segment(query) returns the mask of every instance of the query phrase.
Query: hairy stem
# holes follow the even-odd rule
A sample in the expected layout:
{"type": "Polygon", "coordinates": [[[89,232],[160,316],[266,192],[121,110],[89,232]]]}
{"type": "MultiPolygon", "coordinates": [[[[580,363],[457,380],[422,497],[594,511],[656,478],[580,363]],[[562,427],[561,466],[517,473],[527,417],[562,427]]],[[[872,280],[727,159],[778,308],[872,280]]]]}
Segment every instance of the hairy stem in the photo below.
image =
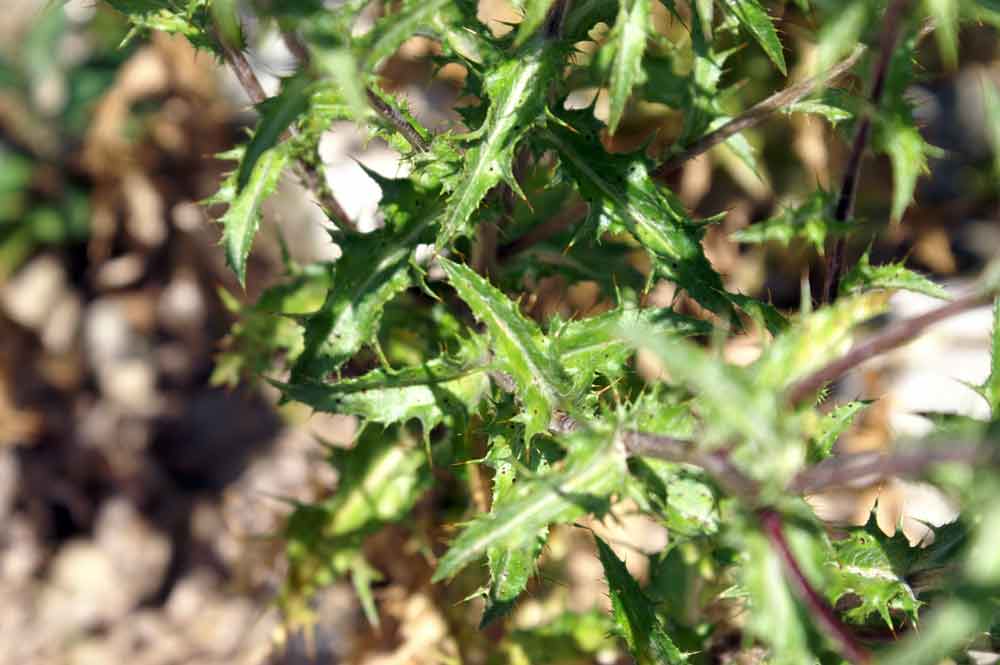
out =
{"type": "Polygon", "coordinates": [[[867,48],[863,45],[858,45],[848,57],[825,72],[791,86],[770,96],[753,106],[742,114],[701,138],[681,153],[668,159],[653,172],[653,177],[662,180],[678,169],[685,163],[728,139],[732,136],[755,126],[767,119],[772,113],[797,102],[814,92],[836,81],[855,65],[867,48]]]}
{"type": "Polygon", "coordinates": [[[941,442],[936,444],[934,448],[896,453],[891,455],[871,452],[834,456],[798,473],[788,486],[788,491],[797,494],[815,493],[829,488],[866,486],[890,476],[920,474],[936,464],[955,462],[969,464],[990,463],[994,460],[990,450],[974,445],[958,443],[953,444],[941,442]]]}
{"type": "MultiPolygon", "coordinates": [[[[909,0],[894,0],[889,6],[883,19],[883,28],[880,39],[879,57],[875,63],[869,108],[859,121],[843,176],[841,187],[834,213],[834,219],[843,223],[849,218],[853,210],[861,163],[871,130],[872,112],[877,109],[881,101],[890,64],[909,0]]],[[[827,256],[821,302],[830,303],[836,299],[839,281],[844,271],[847,237],[841,236],[836,240],[832,249],[827,256]]]]}
{"type": "Polygon", "coordinates": [[[780,512],[767,508],[757,512],[765,536],[773,549],[779,557],[787,580],[794,589],[808,610],[814,622],[830,637],[837,643],[841,654],[848,661],[857,665],[862,665],[872,662],[871,654],[856,639],[834,613],[832,609],[813,587],[801,569],[785,537],[780,512]]]}
{"type": "Polygon", "coordinates": [[[948,303],[923,314],[896,322],[875,335],[857,344],[844,355],[808,375],[792,385],[787,392],[787,400],[790,405],[797,406],[809,399],[821,388],[867,360],[912,341],[931,325],[988,303],[991,297],[991,293],[978,290],[973,293],[948,303]]]}

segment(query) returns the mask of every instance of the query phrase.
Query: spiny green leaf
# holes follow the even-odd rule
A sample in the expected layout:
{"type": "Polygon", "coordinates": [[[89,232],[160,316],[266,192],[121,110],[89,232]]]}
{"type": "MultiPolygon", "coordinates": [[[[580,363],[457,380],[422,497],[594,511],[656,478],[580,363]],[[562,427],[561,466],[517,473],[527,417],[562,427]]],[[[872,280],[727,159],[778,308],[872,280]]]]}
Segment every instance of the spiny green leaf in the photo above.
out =
{"type": "Polygon", "coordinates": [[[754,38],[783,75],[787,75],[787,69],[780,40],[771,19],[763,7],[755,0],[722,0],[723,6],[737,18],[741,24],[754,38]]]}
{"type": "Polygon", "coordinates": [[[142,32],[152,30],[182,35],[190,41],[195,47],[221,54],[219,40],[215,37],[211,14],[207,10],[207,0],[197,0],[185,3],[176,2],[169,0],[107,0],[115,10],[125,15],[133,27],[123,41],[123,45],[142,32]]]}
{"type": "Polygon", "coordinates": [[[479,516],[465,528],[439,562],[433,578],[435,582],[452,577],[468,565],[483,558],[491,547],[519,548],[530,544],[542,528],[554,523],[570,522],[586,514],[605,511],[607,497],[621,487],[627,471],[624,454],[612,444],[609,435],[578,431],[565,439],[569,454],[558,466],[549,472],[519,481],[516,490],[502,508],[493,513],[479,516]]]}
{"type": "Polygon", "coordinates": [[[385,424],[404,423],[412,419],[420,420],[425,436],[438,424],[444,421],[452,422],[456,417],[464,418],[473,412],[489,387],[482,344],[473,342],[458,357],[444,357],[428,361],[422,365],[395,370],[377,369],[355,379],[345,379],[332,383],[276,383],[286,397],[313,407],[318,410],[360,416],[371,422],[385,424]]]}
{"type": "MultiPolygon", "coordinates": [[[[487,555],[490,578],[490,587],[486,599],[486,605],[480,624],[481,628],[511,611],[518,596],[524,591],[531,576],[535,572],[536,562],[548,535],[548,526],[538,530],[536,538],[519,547],[512,547],[500,544],[488,548],[487,555]]],[[[495,513],[516,496],[517,480],[524,481],[526,475],[520,471],[527,468],[531,473],[544,473],[550,469],[546,456],[535,454],[529,458],[525,453],[526,448],[523,444],[523,433],[513,423],[507,423],[491,433],[488,444],[489,450],[486,462],[494,468],[492,505],[491,513],[495,513]]]]}
{"type": "Polygon", "coordinates": [[[889,627],[893,626],[890,611],[902,611],[912,619],[916,619],[917,610],[921,604],[916,598],[913,591],[904,579],[896,570],[880,539],[865,529],[856,529],[846,538],[833,541],[835,557],[831,564],[835,573],[826,591],[831,603],[835,603],[846,594],[851,593],[858,597],[860,604],[843,614],[849,621],[863,623],[870,614],[877,613],[889,627]]]}
{"type": "Polygon", "coordinates": [[[478,140],[466,150],[461,171],[451,180],[451,192],[439,223],[441,228],[436,243],[438,247],[446,247],[456,236],[469,233],[468,222],[489,190],[502,181],[519,191],[511,166],[517,145],[521,139],[542,113],[549,82],[562,56],[558,49],[542,49],[540,43],[532,42],[513,58],[502,63],[491,69],[484,83],[484,90],[490,104],[484,124],[473,134],[478,140]]]}
{"type": "Polygon", "coordinates": [[[873,267],[870,263],[869,251],[866,251],[843,279],[840,285],[840,290],[845,293],[853,293],[876,289],[901,289],[924,294],[936,298],[945,299],[949,298],[947,291],[941,286],[920,274],[910,270],[901,263],[891,263],[873,267]]]}
{"type": "Polygon", "coordinates": [[[552,334],[554,352],[580,391],[589,387],[598,372],[611,378],[620,375],[633,351],[632,347],[623,341],[619,334],[620,326],[635,322],[645,323],[659,335],[674,336],[708,335],[712,329],[710,324],[678,314],[669,308],[651,308],[641,309],[634,306],[622,305],[614,309],[596,316],[562,324],[552,334]]]}
{"type": "Polygon", "coordinates": [[[383,203],[387,218],[387,226],[368,234],[348,232],[337,238],[344,255],[333,265],[332,286],[321,309],[307,318],[305,325],[305,348],[292,370],[291,383],[325,380],[330,372],[336,371],[376,334],[384,305],[394,296],[414,283],[410,262],[417,244],[430,241],[433,231],[432,221],[437,209],[426,205],[428,199],[434,201],[434,193],[417,188],[410,181],[382,179],[383,203]]]}
{"type": "Polygon", "coordinates": [[[827,239],[832,236],[843,235],[851,231],[856,226],[848,222],[841,222],[834,219],[831,212],[832,194],[823,190],[817,190],[801,205],[784,207],[778,215],[735,232],[731,237],[740,242],[753,243],[777,242],[787,247],[793,239],[800,238],[810,242],[822,256],[827,239]]]}
{"type": "Polygon", "coordinates": [[[676,665],[687,662],[687,656],[678,649],[669,636],[655,610],[623,563],[605,542],[595,535],[595,542],[608,584],[612,605],[612,613],[617,627],[621,632],[631,653],[639,665],[656,664],[676,665]]]}
{"type": "Polygon", "coordinates": [[[700,242],[704,230],[687,219],[678,202],[664,193],[651,179],[643,156],[637,153],[629,155],[608,155],[594,134],[588,136],[559,127],[550,127],[544,134],[544,139],[558,151],[561,165],[575,181],[582,196],[589,205],[588,223],[601,234],[614,225],[619,225],[630,232],[654,257],[657,272],[684,288],[702,305],[726,318],[734,314],[733,307],[724,290],[721,279],[706,258],[700,242]]]}
{"type": "Polygon", "coordinates": [[[927,156],[929,147],[910,119],[895,118],[881,124],[876,143],[880,150],[888,155],[893,170],[893,191],[891,211],[891,221],[899,221],[913,199],[917,181],[920,175],[928,173],[927,156]]]}
{"type": "Polygon", "coordinates": [[[856,415],[869,406],[872,402],[863,400],[855,400],[836,407],[823,417],[818,424],[818,430],[814,438],[812,461],[817,462],[828,457],[832,454],[832,448],[840,437],[853,423],[856,415]]]}
{"type": "Polygon", "coordinates": [[[565,407],[572,393],[572,385],[568,376],[553,356],[546,339],[536,325],[521,314],[516,305],[486,280],[464,265],[441,259],[440,264],[452,285],[477,318],[485,324],[490,334],[496,366],[511,376],[518,388],[518,395],[524,408],[521,418],[525,426],[526,441],[530,442],[534,435],[547,430],[553,410],[565,407]]]}
{"type": "Polygon", "coordinates": [[[608,126],[612,135],[617,129],[634,86],[641,85],[644,79],[642,60],[646,48],[647,34],[650,26],[651,0],[622,0],[618,16],[607,41],[603,47],[611,53],[610,76],[608,87],[610,103],[608,126]]]}
{"type": "Polygon", "coordinates": [[[796,380],[846,352],[853,340],[852,332],[857,325],[885,311],[890,293],[877,291],[838,300],[831,306],[820,309],[803,317],[770,344],[751,368],[758,386],[779,390],[786,387],[796,380]]]}
{"type": "Polygon", "coordinates": [[[893,191],[891,213],[891,221],[899,221],[913,199],[918,177],[928,172],[927,159],[935,150],[924,141],[913,117],[913,103],[907,94],[914,78],[917,42],[918,35],[914,32],[901,41],[893,53],[886,79],[882,112],[876,116],[872,142],[875,149],[889,157],[893,173],[893,191]]]}
{"type": "Polygon", "coordinates": [[[1000,419],[1000,298],[995,298],[993,305],[993,329],[991,337],[991,360],[990,373],[982,384],[973,387],[987,402],[991,410],[991,414],[994,421],[1000,419]]]}
{"type": "Polygon", "coordinates": [[[831,125],[835,126],[841,122],[851,119],[855,115],[852,111],[841,106],[835,105],[821,99],[814,100],[805,100],[792,104],[785,109],[786,114],[797,113],[802,113],[823,116],[831,125]]]}
{"type": "Polygon", "coordinates": [[[300,75],[284,80],[281,91],[277,96],[269,98],[256,107],[261,116],[252,139],[246,148],[238,170],[237,183],[237,192],[242,191],[248,183],[256,163],[264,152],[276,145],[284,132],[294,122],[309,108],[310,82],[308,78],[300,75]]]}
{"type": "MultiPolygon", "coordinates": [[[[205,203],[226,203],[229,207],[219,221],[223,228],[222,240],[228,265],[233,269],[241,285],[245,284],[246,263],[260,220],[260,206],[275,190],[282,172],[290,157],[286,145],[278,145],[264,151],[257,159],[244,188],[238,188],[237,174],[233,173],[221,184],[219,191],[205,203]]],[[[241,150],[225,156],[237,157],[242,154],[241,150]]]]}

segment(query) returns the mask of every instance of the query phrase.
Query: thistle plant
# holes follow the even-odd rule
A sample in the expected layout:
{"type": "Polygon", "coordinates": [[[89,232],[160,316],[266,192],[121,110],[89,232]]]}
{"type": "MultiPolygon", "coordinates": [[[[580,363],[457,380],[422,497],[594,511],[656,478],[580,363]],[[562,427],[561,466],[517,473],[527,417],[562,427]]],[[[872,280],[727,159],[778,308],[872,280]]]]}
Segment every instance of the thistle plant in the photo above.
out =
{"type": "Polygon", "coordinates": [[[761,648],[770,663],[933,663],[978,645],[996,649],[1000,587],[1000,478],[995,437],[1000,399],[1000,334],[993,335],[993,365],[975,387],[994,415],[987,421],[942,414],[928,438],[879,455],[837,455],[836,443],[869,404],[829,398],[831,386],[860,363],[911,341],[942,319],[991,303],[1000,322],[995,267],[953,300],[941,285],[899,263],[880,264],[851,248],[868,227],[854,216],[856,192],[870,151],[887,157],[893,179],[880,228],[905,223],[918,180],[937,151],[922,138],[907,91],[921,71],[919,44],[930,38],[944,67],[957,66],[962,26],[996,31],[1000,8],[993,0],[794,0],[515,0],[519,23],[487,26],[467,0],[402,0],[395,2],[292,0],[107,0],[143,29],[180,33],[234,71],[260,115],[249,139],[226,155],[236,163],[216,195],[225,257],[242,284],[264,203],[287,172],[322,207],[342,256],[334,262],[295,267],[242,312],[221,362],[272,382],[287,400],[360,419],[353,446],[328,450],[340,481],[327,501],[295,507],[284,530],[290,572],[278,601],[291,623],[308,620],[310,594],[339,578],[351,579],[372,624],[379,622],[378,567],[367,561],[365,543],[385,528],[405,529],[441,598],[481,606],[481,631],[456,629],[456,640],[476,641],[498,626],[495,659],[589,659],[611,639],[641,663],[713,663],[708,648],[727,626],[705,608],[725,601],[739,607],[742,645],[761,648]],[[679,171],[705,152],[762,174],[763,150],[747,134],[788,114],[806,114],[830,125],[846,156],[834,186],[807,191],[801,202],[732,236],[734,243],[797,242],[810,249],[814,279],[796,310],[730,289],[706,255],[703,239],[715,219],[698,219],[675,192],[679,171]],[[617,520],[634,511],[668,528],[669,542],[649,557],[649,582],[632,577],[620,550],[594,536],[610,599],[610,615],[564,613],[551,622],[525,627],[511,621],[525,592],[545,593],[538,567],[554,530],[617,520]],[[933,544],[912,548],[896,530],[899,514],[831,532],[802,498],[864,481],[869,487],[900,476],[929,477],[963,507],[955,522],[938,524],[933,544]],[[378,229],[361,233],[328,188],[316,147],[334,121],[347,121],[398,151],[405,176],[370,175],[381,189],[378,229]],[[434,129],[421,124],[385,68],[414,36],[430,40],[430,66],[462,72],[452,124],[434,129]],[[260,30],[276,30],[298,60],[298,70],[267,98],[244,54],[246,17],[260,30]],[[549,277],[598,289],[599,313],[567,319],[527,315],[532,286],[549,277]],[[863,325],[886,312],[892,291],[910,289],[942,299],[939,308],[872,332],[863,325]],[[752,333],[760,340],[760,357],[744,367],[726,361],[720,351],[729,338],[752,333]],[[652,104],[673,119],[657,136],[626,141],[652,104]],[[677,295],[669,306],[650,304],[649,290],[669,284],[677,295]],[[590,104],[568,103],[580,90],[600,91],[590,104]],[[658,371],[639,371],[639,350],[658,371]],[[586,628],[598,639],[575,639],[586,628]]]}

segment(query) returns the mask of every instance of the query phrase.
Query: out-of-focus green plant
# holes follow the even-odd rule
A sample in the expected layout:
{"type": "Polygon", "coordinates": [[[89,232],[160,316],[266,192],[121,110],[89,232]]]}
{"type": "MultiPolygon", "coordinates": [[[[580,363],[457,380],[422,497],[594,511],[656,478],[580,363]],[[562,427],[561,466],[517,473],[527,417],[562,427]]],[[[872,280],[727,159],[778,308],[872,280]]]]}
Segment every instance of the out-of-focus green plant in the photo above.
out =
{"type": "Polygon", "coordinates": [[[50,6],[29,23],[15,48],[0,48],[0,112],[5,130],[0,138],[0,278],[10,274],[39,247],[71,244],[85,240],[89,232],[90,208],[87,175],[69,161],[76,146],[81,143],[97,101],[111,85],[120,64],[128,57],[130,51],[119,47],[128,25],[110,11],[104,11],[84,25],[73,25],[60,6],[50,6]],[[60,49],[70,32],[88,45],[84,58],[59,58],[60,49]]]}
{"type": "Polygon", "coordinates": [[[896,221],[907,211],[931,150],[915,125],[907,88],[918,70],[916,44],[931,25],[945,64],[956,63],[958,27],[966,20],[997,24],[998,6],[985,0],[807,2],[602,0],[523,0],[514,4],[525,19],[499,37],[477,18],[477,4],[460,0],[406,0],[374,6],[365,0],[233,3],[209,0],[111,0],[137,27],[183,34],[230,65],[257,103],[260,119],[250,141],[228,155],[237,164],[212,201],[228,206],[221,220],[225,255],[242,283],[263,203],[285,171],[294,171],[328,211],[342,258],[297,272],[244,311],[218,378],[233,381],[243,368],[270,377],[287,399],[363,420],[355,447],[331,453],[341,485],[325,504],[297,506],[286,527],[290,572],[281,601],[293,619],[304,616],[310,592],[340,576],[351,576],[373,622],[378,610],[370,585],[379,573],[365,559],[365,540],[392,522],[412,530],[435,569],[432,583],[469,588],[484,602],[483,624],[504,620],[532,581],[554,525],[615,516],[626,504],[668,527],[671,543],[651,558],[651,581],[642,587],[603,539],[595,542],[614,608],[609,619],[569,613],[550,625],[507,633],[496,650],[516,662],[591,657],[609,630],[639,663],[710,662],[708,647],[722,620],[702,610],[710,603],[731,602],[747,612],[742,635],[766,649],[768,663],[934,662],[981,637],[994,641],[1000,586],[1000,488],[995,447],[998,370],[979,388],[994,410],[992,422],[964,422],[962,445],[949,447],[933,436],[905,455],[846,459],[831,455],[833,444],[866,404],[848,403],[823,416],[816,402],[823,388],[861,361],[916,337],[932,322],[992,300],[998,284],[984,277],[972,295],[856,343],[857,327],[885,311],[890,290],[907,288],[944,298],[942,287],[900,265],[844,264],[843,239],[859,229],[851,210],[861,157],[869,144],[891,161],[894,189],[885,196],[887,216],[896,221]],[[675,166],[712,147],[760,173],[766,163],[745,132],[778,110],[815,114],[837,124],[852,143],[841,188],[805,196],[804,203],[739,234],[742,242],[806,240],[826,262],[828,282],[814,307],[792,314],[727,288],[701,245],[710,220],[695,219],[666,184],[675,166]],[[966,501],[961,518],[928,549],[910,549],[892,526],[853,528],[834,540],[800,495],[902,472],[929,473],[945,461],[937,480],[966,501]],[[382,189],[380,228],[361,234],[323,189],[317,147],[320,135],[334,120],[349,120],[398,149],[410,175],[395,180],[371,174],[382,189]],[[415,35],[433,40],[435,66],[455,65],[463,72],[459,123],[434,133],[414,119],[404,100],[383,90],[383,67],[415,35]],[[609,309],[589,319],[538,321],[523,313],[526,284],[545,275],[596,283],[609,309]],[[239,11],[280,29],[302,66],[267,100],[239,48],[244,40],[239,11]],[[609,150],[609,141],[647,101],[680,114],[674,144],[665,152],[609,150]],[[784,78],[794,57],[772,12],[780,9],[815,41],[816,77],[786,89],[784,78]],[[758,360],[745,368],[726,363],[714,349],[728,337],[755,326],[767,341],[758,360]],[[637,294],[661,279],[673,284],[704,316],[692,319],[671,308],[641,308],[637,294]],[[586,86],[604,89],[608,105],[568,111],[569,93],[586,86]],[[483,502],[464,491],[483,469],[492,476],[492,496],[483,502]],[[633,359],[641,347],[661,368],[658,378],[643,380],[633,359]],[[430,520],[411,521],[415,506],[430,493],[440,501],[430,520]],[[834,77],[851,70],[863,80],[859,88],[828,90],[834,77]],[[541,233],[552,218],[576,208],[586,212],[551,233],[541,233]],[[496,224],[508,235],[499,251],[484,229],[496,224]],[[278,381],[272,354],[281,353],[290,371],[278,381]],[[655,28],[654,14],[675,22],[668,33],[655,28]],[[937,571],[949,580],[919,587],[937,571]],[[902,637],[894,646],[868,638],[902,637]]]}

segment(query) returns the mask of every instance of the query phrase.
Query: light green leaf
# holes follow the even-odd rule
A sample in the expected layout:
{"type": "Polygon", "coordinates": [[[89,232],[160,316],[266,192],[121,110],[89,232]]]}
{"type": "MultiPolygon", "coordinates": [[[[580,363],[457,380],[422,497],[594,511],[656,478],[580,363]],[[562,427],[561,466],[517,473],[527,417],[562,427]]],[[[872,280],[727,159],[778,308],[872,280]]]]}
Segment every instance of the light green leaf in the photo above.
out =
{"type": "Polygon", "coordinates": [[[926,12],[934,21],[934,32],[942,58],[946,65],[953,69],[957,66],[958,58],[959,0],[924,0],[924,7],[926,12]]]}
{"type": "Polygon", "coordinates": [[[398,49],[407,40],[418,34],[432,32],[437,20],[454,20],[458,15],[452,0],[406,0],[399,7],[387,12],[361,40],[363,52],[362,65],[365,74],[375,74],[378,70],[398,49]]]}
{"type": "Polygon", "coordinates": [[[318,48],[312,50],[312,60],[319,72],[333,82],[337,88],[341,101],[351,113],[354,119],[360,122],[366,118],[370,111],[367,100],[365,83],[367,78],[359,74],[359,63],[350,49],[345,46],[318,48]]]}
{"type": "Polygon", "coordinates": [[[452,424],[456,418],[464,418],[473,413],[489,387],[483,345],[474,339],[459,356],[433,359],[419,366],[407,367],[397,370],[375,369],[358,378],[341,380],[333,383],[275,383],[288,398],[308,405],[319,411],[356,415],[372,422],[388,425],[416,419],[420,421],[425,435],[441,422],[452,424]]]}
{"type": "Polygon", "coordinates": [[[851,119],[854,115],[850,110],[837,106],[831,104],[821,100],[805,100],[794,103],[785,109],[785,113],[801,113],[819,115],[825,118],[830,124],[835,126],[840,122],[851,119]]]}
{"type": "Polygon", "coordinates": [[[440,264],[452,285],[474,314],[488,329],[497,367],[511,376],[517,386],[517,393],[523,406],[523,411],[519,418],[524,424],[526,441],[530,442],[534,435],[547,430],[553,410],[567,407],[566,403],[572,393],[572,385],[568,376],[553,356],[547,341],[535,323],[525,318],[514,303],[482,277],[463,265],[440,258],[440,264]]]}
{"type": "Polygon", "coordinates": [[[607,41],[601,50],[606,49],[611,53],[610,76],[608,87],[610,106],[608,125],[610,133],[614,134],[620,122],[628,100],[634,87],[644,82],[642,59],[646,48],[647,34],[650,26],[651,0],[622,0],[618,16],[607,41]]]}
{"type": "Polygon", "coordinates": [[[777,449],[785,438],[775,419],[778,408],[778,395],[771,391],[758,389],[751,374],[745,369],[728,364],[695,345],[684,340],[659,337],[646,325],[632,323],[621,328],[623,338],[638,348],[646,348],[653,352],[673,382],[689,388],[696,397],[697,409],[702,416],[705,429],[705,440],[719,442],[735,434],[765,449],[777,449]]]}
{"type": "Polygon", "coordinates": [[[544,22],[555,0],[519,0],[513,4],[523,13],[523,19],[517,28],[517,34],[514,43],[514,48],[522,47],[544,22]]]}
{"type": "MultiPolygon", "coordinates": [[[[230,206],[218,222],[223,226],[222,240],[228,265],[233,269],[241,285],[245,284],[246,261],[260,222],[260,206],[274,191],[289,157],[287,146],[277,145],[263,152],[256,161],[244,188],[238,190],[237,173],[233,173],[224,181],[215,195],[205,202],[209,204],[224,203],[230,206]]],[[[242,156],[242,149],[223,156],[236,157],[242,156]]]]}
{"type": "Polygon", "coordinates": [[[843,279],[840,285],[840,290],[845,293],[856,293],[876,289],[901,289],[924,294],[935,298],[946,299],[950,298],[947,291],[941,286],[920,274],[910,270],[901,263],[892,263],[876,266],[870,264],[869,252],[867,250],[843,279]]]}
{"type": "Polygon", "coordinates": [[[257,106],[260,117],[252,139],[245,149],[243,157],[240,162],[237,179],[237,192],[242,191],[248,183],[256,163],[264,152],[276,145],[287,128],[309,109],[310,81],[304,76],[300,75],[284,80],[281,91],[277,96],[266,99],[257,106]]]}
{"type": "Polygon", "coordinates": [[[635,494],[637,505],[660,519],[669,531],[672,543],[682,539],[714,534],[718,532],[720,521],[717,495],[702,471],[687,466],[653,458],[631,458],[629,463],[630,471],[640,490],[635,494]]]}
{"type": "Polygon", "coordinates": [[[465,528],[439,562],[432,581],[436,582],[452,577],[468,565],[482,559],[492,547],[520,548],[529,545],[543,528],[551,524],[570,522],[586,514],[605,511],[607,497],[621,488],[627,472],[624,454],[613,445],[608,434],[576,432],[565,439],[569,455],[549,472],[518,481],[516,489],[504,506],[493,513],[478,517],[465,528]]]}
{"type": "Polygon", "coordinates": [[[918,177],[929,172],[927,164],[927,155],[929,147],[910,118],[889,118],[881,126],[876,138],[877,147],[889,157],[893,173],[893,191],[891,211],[891,218],[895,223],[900,220],[913,199],[918,177]]]}
{"type": "Polygon", "coordinates": [[[793,665],[812,664],[818,662],[809,646],[809,631],[791,591],[786,584],[781,562],[763,535],[757,532],[749,532],[744,536],[743,551],[745,557],[742,572],[743,583],[749,593],[751,605],[747,614],[749,631],[771,647],[767,663],[773,665],[793,665]]]}
{"type": "Polygon", "coordinates": [[[841,222],[834,219],[831,212],[833,197],[831,193],[818,189],[804,202],[796,206],[786,206],[774,217],[739,230],[732,234],[733,239],[745,243],[756,243],[777,242],[787,247],[793,240],[799,238],[810,242],[822,256],[828,238],[850,232],[855,226],[849,222],[841,222]]]}
{"type": "Polygon", "coordinates": [[[745,30],[750,33],[783,75],[787,75],[787,69],[781,43],[770,17],[757,0],[721,0],[723,7],[737,18],[745,30]]]}
{"type": "Polygon", "coordinates": [[[711,41],[713,34],[713,29],[712,25],[714,13],[714,5],[713,0],[695,0],[693,4],[700,26],[702,34],[711,41]]]}
{"type": "Polygon", "coordinates": [[[538,119],[543,111],[548,83],[554,74],[560,55],[557,49],[543,49],[537,44],[530,44],[515,57],[491,69],[484,83],[484,90],[490,104],[484,123],[473,135],[478,139],[465,153],[462,170],[451,179],[451,192],[439,221],[440,229],[436,243],[438,247],[445,247],[457,236],[467,234],[471,228],[467,224],[489,190],[502,181],[519,191],[511,166],[518,142],[538,119]]]}
{"type": "Polygon", "coordinates": [[[825,72],[854,49],[860,41],[862,33],[870,18],[870,3],[866,0],[853,0],[846,7],[838,4],[823,23],[818,36],[817,55],[814,73],[825,72]]]}
{"type": "Polygon", "coordinates": [[[209,382],[213,385],[224,385],[234,388],[249,376],[255,378],[268,373],[275,365],[279,355],[292,363],[303,349],[303,331],[292,317],[313,312],[322,304],[330,285],[330,272],[326,265],[317,263],[293,273],[284,281],[264,291],[256,303],[242,307],[235,298],[224,291],[220,291],[220,297],[229,310],[239,316],[227,335],[222,350],[215,358],[215,366],[209,382]]]}
{"type": "Polygon", "coordinates": [[[843,354],[853,342],[853,330],[859,324],[886,311],[890,293],[882,291],[877,291],[838,300],[831,306],[822,308],[799,319],[765,349],[762,355],[750,368],[760,389],[782,390],[795,381],[843,354]]]}
{"type": "Polygon", "coordinates": [[[1000,182],[1000,86],[984,73],[982,80],[986,122],[984,123],[988,131],[988,138],[993,154],[993,174],[994,182],[1000,182]]]}
{"type": "Polygon", "coordinates": [[[331,518],[321,531],[323,537],[329,538],[370,531],[375,526],[403,519],[431,481],[427,457],[422,447],[401,428],[383,428],[371,425],[364,428],[353,448],[331,451],[331,462],[338,472],[338,487],[333,497],[321,505],[331,518]]]}
{"type": "Polygon", "coordinates": [[[828,457],[832,454],[832,449],[840,437],[853,423],[856,415],[869,406],[873,402],[862,400],[855,400],[836,407],[823,417],[818,424],[818,429],[814,437],[813,461],[817,462],[828,457]]]}
{"type": "Polygon", "coordinates": [[[631,653],[639,665],[663,664],[674,665],[687,662],[687,656],[679,650],[667,633],[660,619],[656,614],[652,605],[626,567],[605,542],[595,535],[595,542],[608,584],[612,605],[612,613],[617,627],[622,634],[631,653]]]}
{"type": "Polygon", "coordinates": [[[332,286],[322,307],[305,320],[305,348],[292,369],[291,383],[323,382],[330,373],[336,371],[376,334],[384,305],[397,294],[414,284],[414,280],[410,263],[417,244],[430,241],[433,233],[432,219],[436,213],[435,206],[426,206],[427,200],[435,201],[435,192],[422,190],[408,181],[382,179],[383,209],[387,217],[387,226],[368,234],[348,232],[335,238],[342,249],[342,256],[333,266],[332,286]],[[409,217],[418,209],[422,211],[416,218],[409,217]]]}
{"type": "Polygon", "coordinates": [[[990,373],[982,384],[973,387],[987,402],[990,407],[993,421],[1000,419],[1000,298],[995,298],[993,305],[993,325],[991,349],[991,360],[990,373]]]}
{"type": "Polygon", "coordinates": [[[890,612],[894,610],[902,612],[915,621],[920,602],[906,581],[896,570],[892,560],[879,538],[863,529],[855,529],[845,538],[833,541],[835,557],[830,563],[834,572],[833,578],[825,591],[831,603],[835,603],[847,594],[853,594],[861,602],[843,614],[847,620],[861,624],[873,613],[878,614],[889,627],[893,627],[890,612]]]}
{"type": "Polygon", "coordinates": [[[614,309],[596,316],[562,324],[551,333],[554,353],[571,377],[578,390],[589,388],[597,372],[609,377],[619,376],[624,369],[624,365],[633,352],[632,347],[621,339],[619,332],[621,325],[636,322],[646,323],[660,335],[680,337],[711,334],[712,328],[710,324],[678,314],[669,308],[651,308],[641,309],[634,306],[622,305],[614,309]]]}
{"type": "Polygon", "coordinates": [[[337,471],[338,488],[329,500],[316,504],[299,504],[288,518],[284,530],[289,571],[279,601],[288,619],[295,622],[307,622],[311,619],[310,600],[319,589],[334,582],[340,576],[351,573],[371,622],[377,623],[374,607],[366,597],[368,583],[379,575],[362,559],[361,550],[365,537],[387,523],[403,520],[432,481],[425,452],[403,429],[394,427],[385,430],[376,426],[367,426],[359,434],[353,448],[331,450],[330,461],[337,471]]]}
{"type": "Polygon", "coordinates": [[[215,29],[221,40],[227,48],[239,50],[244,48],[245,44],[241,25],[237,0],[211,0],[209,7],[215,29]]]}
{"type": "MultiPolygon", "coordinates": [[[[501,543],[487,549],[488,566],[490,574],[490,587],[486,597],[486,605],[480,624],[480,628],[507,614],[512,610],[517,597],[524,591],[531,576],[535,573],[537,560],[548,536],[548,525],[538,531],[536,538],[519,547],[511,547],[501,543]]],[[[516,496],[517,483],[531,477],[521,471],[526,468],[530,473],[545,473],[550,467],[545,455],[536,454],[528,458],[523,441],[523,433],[520,428],[508,422],[493,429],[490,433],[486,463],[494,469],[491,513],[496,513],[516,496]]]]}

